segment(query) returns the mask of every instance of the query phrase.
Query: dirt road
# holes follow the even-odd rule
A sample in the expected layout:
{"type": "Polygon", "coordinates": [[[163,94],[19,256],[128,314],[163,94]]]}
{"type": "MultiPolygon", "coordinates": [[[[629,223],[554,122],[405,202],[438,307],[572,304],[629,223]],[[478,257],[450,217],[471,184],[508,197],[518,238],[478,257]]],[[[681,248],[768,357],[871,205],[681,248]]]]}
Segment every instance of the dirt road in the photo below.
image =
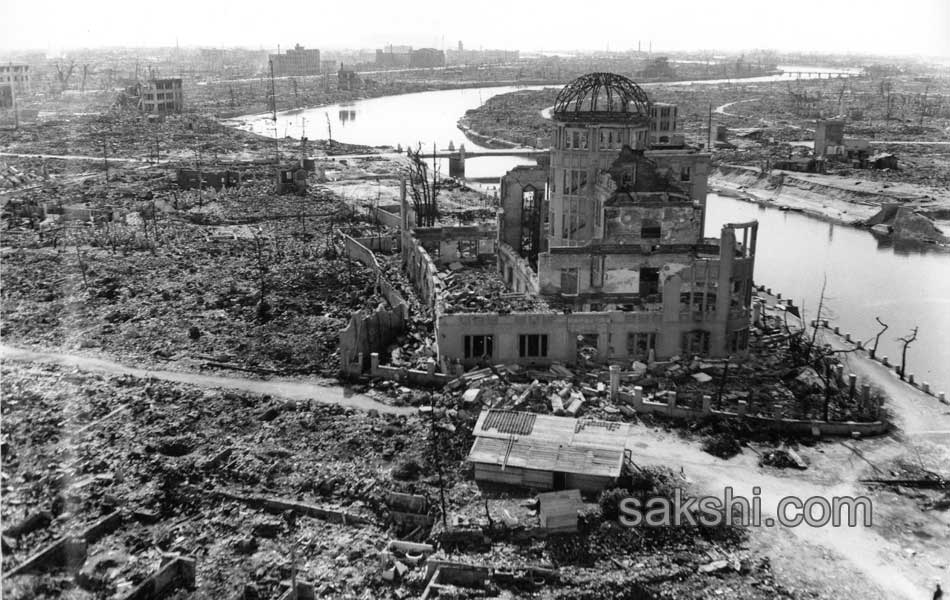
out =
{"type": "Polygon", "coordinates": [[[145,369],[127,366],[117,362],[78,355],[48,352],[38,352],[0,345],[0,361],[33,362],[53,363],[77,368],[81,370],[120,375],[127,374],[144,378],[152,378],[195,385],[200,387],[237,389],[258,394],[267,394],[285,399],[301,401],[312,400],[323,403],[341,405],[363,410],[374,409],[382,413],[407,415],[416,413],[416,408],[390,406],[363,395],[351,393],[343,387],[328,385],[314,381],[281,379],[260,380],[235,376],[221,376],[163,370],[145,369]]]}
{"type": "MultiPolygon", "coordinates": [[[[935,399],[915,391],[888,374],[882,366],[858,355],[848,355],[848,368],[863,377],[872,377],[893,398],[890,407],[903,432],[871,440],[849,440],[845,443],[827,443],[800,451],[811,467],[804,471],[781,471],[759,466],[754,446],[728,461],[703,453],[695,442],[682,439],[678,434],[636,425],[628,444],[638,465],[681,466],[687,479],[705,493],[721,498],[725,487],[730,486],[737,496],[753,497],[752,487],[759,487],[763,515],[773,515],[780,500],[790,495],[798,498],[860,496],[867,492],[859,480],[871,468],[850,449],[857,446],[868,461],[883,463],[911,452],[950,454],[950,410],[935,399]]],[[[754,527],[750,543],[772,559],[778,579],[784,586],[825,588],[821,581],[828,580],[829,599],[847,591],[851,597],[916,600],[928,596],[936,579],[947,579],[950,562],[950,528],[944,522],[949,516],[919,512],[910,500],[908,506],[875,506],[873,527],[754,527]],[[922,522],[929,533],[914,549],[882,532],[922,522]]],[[[205,387],[237,389],[295,400],[310,400],[398,414],[412,414],[414,408],[388,406],[365,396],[349,394],[341,387],[296,380],[266,380],[133,368],[112,361],[68,354],[29,351],[0,345],[1,361],[50,362],[86,370],[157,378],[205,387]]]]}

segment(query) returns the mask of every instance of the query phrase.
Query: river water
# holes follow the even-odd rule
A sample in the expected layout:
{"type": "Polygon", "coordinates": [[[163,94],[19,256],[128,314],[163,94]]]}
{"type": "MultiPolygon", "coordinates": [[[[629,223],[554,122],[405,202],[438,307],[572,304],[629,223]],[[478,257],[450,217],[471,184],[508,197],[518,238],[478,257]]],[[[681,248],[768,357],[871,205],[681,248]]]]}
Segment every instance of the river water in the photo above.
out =
{"type": "Polygon", "coordinates": [[[950,392],[950,261],[950,255],[919,248],[896,248],[880,241],[868,231],[822,221],[799,213],[787,212],[709,193],[705,236],[718,236],[722,224],[757,219],[759,223],[754,280],[804,307],[806,321],[816,316],[823,281],[827,281],[822,315],[854,338],[867,341],[881,329],[874,319],[878,315],[889,327],[880,340],[878,356],[888,356],[892,363],[899,362],[901,345],[896,338],[908,335],[915,326],[919,326],[918,339],[908,347],[907,373],[914,373],[917,381],[927,381],[935,389],[950,392]]]}
{"type": "MultiPolygon", "coordinates": [[[[913,327],[920,326],[917,340],[908,349],[908,371],[937,390],[950,390],[950,255],[925,250],[897,248],[881,243],[867,231],[832,224],[800,214],[784,212],[710,193],[708,203],[706,236],[718,236],[722,223],[756,219],[760,221],[755,280],[804,306],[807,317],[815,314],[823,280],[827,280],[824,315],[855,338],[866,340],[877,332],[876,315],[891,326],[881,339],[879,354],[899,361],[900,345],[895,338],[908,334],[913,327]]],[[[539,89],[511,86],[428,92],[385,97],[278,114],[277,132],[279,136],[326,138],[328,118],[334,139],[352,144],[406,146],[446,149],[450,143],[473,149],[481,147],[466,139],[455,123],[467,110],[479,106],[491,97],[519,89],[539,89]]],[[[529,158],[488,157],[466,160],[466,175],[471,178],[499,177],[517,164],[534,164],[529,158]]],[[[265,135],[274,135],[274,124],[269,115],[252,115],[241,119],[242,127],[265,135]]],[[[812,67],[783,67],[787,69],[834,73],[842,71],[812,67]]],[[[744,82],[787,80],[787,75],[738,80],[744,82]]],[[[711,82],[679,82],[687,86],[711,82]]]]}

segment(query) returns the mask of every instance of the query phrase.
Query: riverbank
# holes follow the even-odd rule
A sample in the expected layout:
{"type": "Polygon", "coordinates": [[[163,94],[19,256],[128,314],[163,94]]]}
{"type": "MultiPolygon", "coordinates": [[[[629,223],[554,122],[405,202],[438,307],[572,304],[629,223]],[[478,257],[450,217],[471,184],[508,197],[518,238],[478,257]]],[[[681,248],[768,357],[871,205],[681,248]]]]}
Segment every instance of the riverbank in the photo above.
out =
{"type": "Polygon", "coordinates": [[[910,184],[877,184],[863,180],[826,175],[797,173],[775,170],[765,173],[758,168],[739,165],[719,165],[713,169],[709,181],[711,191],[770,207],[800,212],[825,221],[859,227],[875,227],[873,232],[904,241],[916,241],[944,248],[950,240],[945,232],[950,231],[950,222],[945,219],[950,213],[950,197],[941,196],[939,191],[910,184]],[[882,207],[896,205],[904,209],[898,219],[882,207]]]}

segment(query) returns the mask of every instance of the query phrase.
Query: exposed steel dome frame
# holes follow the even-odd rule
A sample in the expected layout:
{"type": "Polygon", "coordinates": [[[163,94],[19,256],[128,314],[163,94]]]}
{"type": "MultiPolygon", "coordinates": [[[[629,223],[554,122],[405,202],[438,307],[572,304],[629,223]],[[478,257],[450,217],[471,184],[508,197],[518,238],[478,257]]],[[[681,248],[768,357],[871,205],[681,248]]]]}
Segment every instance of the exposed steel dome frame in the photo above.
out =
{"type": "Polygon", "coordinates": [[[649,119],[651,114],[651,102],[645,91],[629,78],[617,74],[602,72],[595,72],[581,76],[567,85],[557,95],[552,116],[559,120],[580,120],[619,119],[628,120],[649,119]]]}

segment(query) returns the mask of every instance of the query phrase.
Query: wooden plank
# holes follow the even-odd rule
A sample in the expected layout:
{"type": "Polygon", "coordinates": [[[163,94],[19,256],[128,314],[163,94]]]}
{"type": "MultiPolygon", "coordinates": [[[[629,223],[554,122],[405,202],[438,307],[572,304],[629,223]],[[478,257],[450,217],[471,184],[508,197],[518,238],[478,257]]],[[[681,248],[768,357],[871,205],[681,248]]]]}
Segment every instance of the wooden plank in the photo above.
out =
{"type": "Polygon", "coordinates": [[[194,559],[179,557],[170,561],[125,596],[121,600],[157,600],[175,589],[184,588],[191,590],[195,588],[196,565],[194,559]]]}

